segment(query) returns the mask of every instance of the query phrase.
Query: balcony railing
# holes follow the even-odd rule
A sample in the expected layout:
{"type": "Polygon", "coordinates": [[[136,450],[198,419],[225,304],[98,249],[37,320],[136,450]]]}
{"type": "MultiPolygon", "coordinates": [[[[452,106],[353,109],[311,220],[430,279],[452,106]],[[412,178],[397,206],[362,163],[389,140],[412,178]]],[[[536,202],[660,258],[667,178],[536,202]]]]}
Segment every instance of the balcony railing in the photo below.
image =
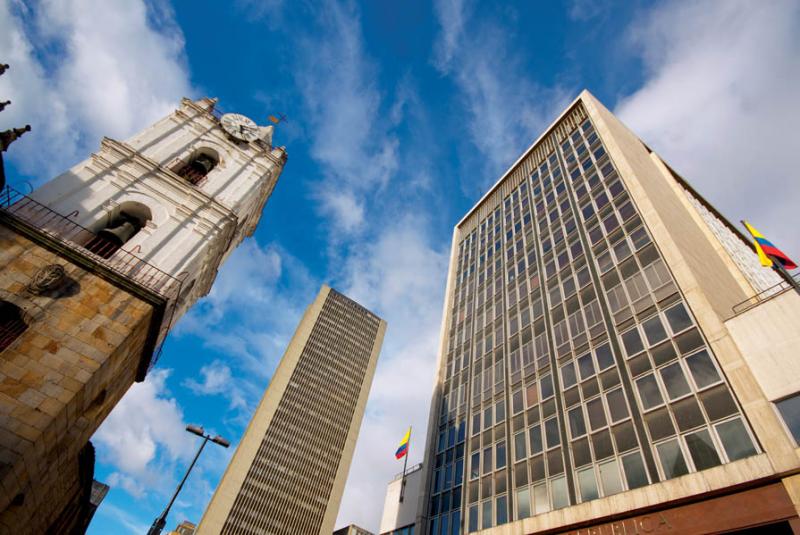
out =
{"type": "MultiPolygon", "coordinates": [[[[767,300],[780,294],[787,290],[792,288],[792,285],[786,280],[782,278],[780,282],[768,288],[733,306],[733,310],[734,314],[739,314],[748,310],[767,300]]],[[[796,281],[800,281],[800,272],[790,276],[796,281]]]]}
{"type": "Polygon", "coordinates": [[[73,214],[65,216],[12,188],[8,185],[0,193],[0,211],[45,234],[62,245],[76,251],[131,282],[158,295],[165,299],[165,309],[158,336],[159,347],[155,350],[150,363],[151,368],[160,354],[160,346],[170,328],[174,312],[181,291],[181,280],[167,273],[122,247],[118,248],[110,253],[97,245],[101,239],[96,234],[72,220],[73,214]]]}

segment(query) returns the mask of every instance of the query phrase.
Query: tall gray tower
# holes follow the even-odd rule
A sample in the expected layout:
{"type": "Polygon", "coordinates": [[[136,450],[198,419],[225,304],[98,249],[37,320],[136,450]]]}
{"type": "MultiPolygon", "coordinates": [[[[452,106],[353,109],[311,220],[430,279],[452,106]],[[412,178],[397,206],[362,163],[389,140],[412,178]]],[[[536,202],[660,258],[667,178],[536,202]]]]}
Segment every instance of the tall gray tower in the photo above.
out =
{"type": "Polygon", "coordinates": [[[314,302],[308,307],[217,489],[198,527],[198,534],[254,535],[268,533],[278,535],[311,534],[330,535],[333,530],[386,328],[385,322],[357,303],[324,285],[314,302]]]}

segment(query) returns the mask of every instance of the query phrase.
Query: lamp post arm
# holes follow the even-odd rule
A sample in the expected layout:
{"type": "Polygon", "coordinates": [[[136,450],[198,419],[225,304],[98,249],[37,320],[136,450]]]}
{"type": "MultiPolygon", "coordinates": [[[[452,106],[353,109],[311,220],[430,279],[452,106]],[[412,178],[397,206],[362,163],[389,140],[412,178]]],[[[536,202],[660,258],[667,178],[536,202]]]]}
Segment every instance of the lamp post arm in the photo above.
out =
{"type": "Polygon", "coordinates": [[[166,524],[166,519],[171,508],[189,475],[192,469],[196,463],[207,442],[211,438],[210,435],[204,435],[203,440],[192,462],[188,468],[177,488],[166,508],[153,524],[148,532],[148,535],[159,535],[166,524]]]}

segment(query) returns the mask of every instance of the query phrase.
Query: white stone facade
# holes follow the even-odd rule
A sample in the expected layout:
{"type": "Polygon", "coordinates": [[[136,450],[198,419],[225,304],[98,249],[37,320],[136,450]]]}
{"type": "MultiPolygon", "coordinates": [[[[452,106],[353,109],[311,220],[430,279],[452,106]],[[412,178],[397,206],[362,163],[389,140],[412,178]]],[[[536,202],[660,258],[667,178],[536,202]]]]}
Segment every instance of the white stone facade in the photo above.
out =
{"type": "Polygon", "coordinates": [[[691,192],[684,188],[684,192],[692,205],[738,267],[747,280],[757,292],[762,292],[773,288],[781,282],[781,278],[773,271],[762,266],[752,248],[745,243],[723,222],[714,214],[691,192]]]}
{"type": "Polygon", "coordinates": [[[235,140],[226,134],[214,113],[215,99],[182,100],[179,109],[124,142],[104,138],[98,151],[35,191],[31,197],[94,232],[104,227],[121,209],[144,211],[148,222],[122,248],[181,281],[181,295],[172,321],[177,319],[198,299],[208,293],[220,265],[243,239],[254,232],[266,202],[273,190],[286,160],[285,149],[273,147],[260,140],[249,143],[235,140]],[[196,186],[176,174],[176,170],[201,153],[212,155],[219,163],[196,186]]]}

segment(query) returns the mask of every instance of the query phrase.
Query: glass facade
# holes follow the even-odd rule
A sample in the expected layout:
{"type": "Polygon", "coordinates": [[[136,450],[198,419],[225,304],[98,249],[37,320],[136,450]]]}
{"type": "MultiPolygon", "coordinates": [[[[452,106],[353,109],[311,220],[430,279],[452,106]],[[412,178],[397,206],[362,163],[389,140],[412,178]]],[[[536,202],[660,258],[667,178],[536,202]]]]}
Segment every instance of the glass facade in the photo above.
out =
{"type": "Polygon", "coordinates": [[[456,268],[443,368],[441,404],[437,422],[438,438],[429,493],[429,535],[448,535],[475,531],[719,465],[757,453],[758,447],[720,370],[591,121],[585,118],[563,134],[526,177],[494,206],[478,211],[486,216],[460,237],[455,256],[456,268]]]}

